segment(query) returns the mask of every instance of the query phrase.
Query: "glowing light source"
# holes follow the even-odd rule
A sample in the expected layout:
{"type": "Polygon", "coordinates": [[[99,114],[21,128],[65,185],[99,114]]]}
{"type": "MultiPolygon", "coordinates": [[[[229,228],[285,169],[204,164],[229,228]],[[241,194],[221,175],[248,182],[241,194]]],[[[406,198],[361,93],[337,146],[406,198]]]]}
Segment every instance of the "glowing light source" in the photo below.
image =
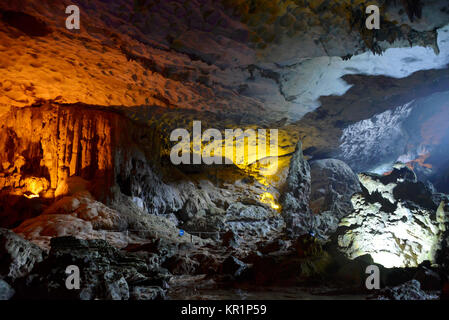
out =
{"type": "Polygon", "coordinates": [[[37,198],[40,196],[37,194],[26,194],[25,192],[24,196],[29,199],[37,198]]]}
{"type": "Polygon", "coordinates": [[[274,197],[271,193],[267,192],[266,192],[262,194],[261,193],[260,200],[261,202],[270,205],[274,210],[279,211],[280,211],[281,207],[276,201],[274,197]]]}
{"type": "Polygon", "coordinates": [[[25,187],[25,191],[23,195],[25,197],[29,199],[38,198],[40,193],[48,189],[49,187],[49,183],[47,179],[38,177],[29,177],[24,180],[25,187]]]}
{"type": "Polygon", "coordinates": [[[389,252],[377,252],[375,253],[371,253],[373,260],[374,261],[379,264],[387,268],[400,267],[404,267],[404,260],[399,256],[389,252]]]}

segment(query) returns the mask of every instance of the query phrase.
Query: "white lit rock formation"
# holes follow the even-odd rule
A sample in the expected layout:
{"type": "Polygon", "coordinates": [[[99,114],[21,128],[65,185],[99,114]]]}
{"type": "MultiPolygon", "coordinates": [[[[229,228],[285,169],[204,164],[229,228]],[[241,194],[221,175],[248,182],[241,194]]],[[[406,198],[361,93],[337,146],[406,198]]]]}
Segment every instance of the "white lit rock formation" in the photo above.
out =
{"type": "Polygon", "coordinates": [[[422,182],[417,182],[415,174],[405,166],[397,165],[390,175],[382,176],[371,174],[359,174],[363,191],[353,196],[352,201],[355,210],[349,215],[341,220],[339,229],[337,231],[339,249],[352,259],[369,253],[375,262],[387,267],[414,267],[426,260],[434,262],[444,233],[448,226],[448,217],[441,203],[448,203],[449,199],[445,196],[431,193],[422,182]]]}

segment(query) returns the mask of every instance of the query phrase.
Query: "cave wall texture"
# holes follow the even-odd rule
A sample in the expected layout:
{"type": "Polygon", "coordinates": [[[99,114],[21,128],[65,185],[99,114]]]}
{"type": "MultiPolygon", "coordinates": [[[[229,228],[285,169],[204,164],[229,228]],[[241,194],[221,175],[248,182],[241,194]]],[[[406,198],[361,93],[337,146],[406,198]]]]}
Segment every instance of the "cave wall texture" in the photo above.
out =
{"type": "MultiPolygon", "coordinates": [[[[239,233],[265,240],[279,234],[285,226],[293,236],[315,229],[326,240],[337,228],[340,219],[353,209],[364,211],[372,199],[366,190],[351,200],[352,193],[361,191],[355,173],[370,170],[381,174],[390,173],[394,161],[401,160],[421,179],[432,182],[439,191],[448,191],[449,154],[446,140],[449,136],[448,94],[449,90],[449,4],[443,0],[334,0],[166,0],[62,0],[2,0],[0,6],[0,223],[47,249],[52,237],[77,234],[86,239],[99,237],[102,230],[117,247],[128,241],[122,231],[135,229],[134,240],[174,236],[180,227],[196,235],[199,242],[225,232],[239,233]],[[193,120],[201,120],[204,128],[258,128],[279,130],[278,169],[269,176],[261,176],[262,158],[243,165],[175,167],[170,164],[170,132],[177,127],[190,130],[193,120]],[[364,9],[368,3],[381,7],[381,30],[366,30],[364,9]],[[66,30],[65,7],[74,3],[81,8],[81,30],[66,30]],[[347,182],[349,191],[343,191],[339,180],[347,182]],[[322,185],[333,186],[323,191],[322,185]]],[[[440,203],[433,203],[423,215],[429,228],[429,237],[440,240],[447,221],[437,223],[430,218],[440,203]]],[[[343,234],[342,245],[352,258],[365,254],[352,248],[351,237],[343,234]]],[[[411,246],[410,255],[420,253],[419,259],[408,259],[407,264],[415,266],[428,256],[411,246]]],[[[375,211],[382,223],[389,214],[403,215],[402,207],[398,210],[375,211]]],[[[437,192],[429,186],[418,185],[430,199],[437,192]]],[[[357,218],[353,214],[344,222],[351,228],[357,218]]],[[[371,240],[357,233],[363,243],[371,240]]],[[[373,222],[368,218],[365,225],[368,230],[373,222]]],[[[420,229],[411,221],[407,227],[420,229]]],[[[381,176],[369,176],[376,182],[381,176]]]]}
{"type": "Polygon", "coordinates": [[[330,154],[338,145],[343,127],[432,92],[445,90],[447,83],[447,24],[449,17],[445,1],[423,1],[409,2],[379,1],[383,28],[369,32],[364,28],[362,10],[366,5],[365,1],[254,1],[122,1],[75,1],[82,11],[82,28],[78,32],[65,29],[65,11],[68,1],[3,1],[1,5],[1,29],[0,66],[3,78],[0,97],[1,113],[12,107],[28,106],[41,100],[54,100],[60,103],[83,103],[92,105],[133,107],[133,118],[147,120],[143,106],[159,107],[165,110],[212,112],[214,117],[229,119],[228,125],[255,123],[275,127],[290,122],[283,147],[287,153],[293,152],[297,141],[302,138],[305,149],[316,148],[310,155],[330,154]],[[386,62],[395,57],[393,66],[386,62]],[[373,57],[371,52],[384,54],[373,57]]]}
{"type": "MultiPolygon", "coordinates": [[[[2,1],[2,42],[0,62],[5,80],[2,84],[1,104],[8,107],[29,105],[40,99],[56,99],[65,103],[82,103],[105,106],[118,105],[128,106],[149,105],[199,110],[211,110],[217,113],[255,113],[271,120],[287,116],[296,119],[320,105],[315,101],[320,97],[338,92],[322,90],[327,86],[335,86],[341,91],[338,84],[322,84],[317,89],[309,83],[314,74],[335,72],[335,68],[319,71],[307,70],[323,63],[322,57],[343,57],[356,56],[371,51],[379,53],[393,47],[428,46],[432,52],[440,51],[437,35],[448,19],[445,2],[429,1],[423,7],[420,19],[411,21],[415,11],[380,0],[385,27],[366,34],[361,13],[366,2],[328,1],[121,1],[75,1],[82,11],[82,29],[75,32],[65,29],[65,11],[68,1],[2,1]],[[304,77],[292,82],[290,73],[306,73],[304,77]],[[283,81],[284,76],[288,76],[289,81],[283,81]],[[23,21],[16,24],[11,21],[23,21]]],[[[367,73],[360,65],[359,73],[367,73]]]]}

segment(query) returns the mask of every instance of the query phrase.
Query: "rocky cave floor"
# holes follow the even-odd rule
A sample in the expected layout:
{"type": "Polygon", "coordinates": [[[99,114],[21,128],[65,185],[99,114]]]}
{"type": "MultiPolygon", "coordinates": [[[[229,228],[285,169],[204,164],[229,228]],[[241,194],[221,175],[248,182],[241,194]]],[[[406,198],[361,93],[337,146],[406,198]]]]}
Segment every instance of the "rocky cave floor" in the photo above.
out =
{"type": "MultiPolygon", "coordinates": [[[[437,192],[428,185],[418,181],[414,172],[405,165],[397,164],[389,175],[364,174],[356,175],[340,160],[331,159],[309,162],[303,157],[300,143],[291,160],[280,202],[283,208],[277,212],[268,205],[247,197],[263,185],[237,168],[232,167],[214,184],[206,180],[208,169],[190,175],[189,196],[177,214],[153,215],[147,213],[129,197],[118,190],[114,200],[107,206],[94,198],[89,190],[89,183],[78,176],[67,179],[65,194],[52,204],[41,198],[23,198],[18,202],[21,209],[30,205],[33,213],[11,230],[0,229],[1,299],[120,299],[143,300],[167,299],[445,299],[448,287],[447,218],[449,196],[437,192]],[[365,285],[366,269],[370,264],[380,267],[380,290],[369,291],[365,285]],[[68,265],[78,266],[81,272],[81,290],[67,290],[65,283],[68,265]],[[390,254],[390,262],[397,258],[404,266],[387,268],[373,261],[373,256],[379,258],[379,251],[390,254]],[[321,208],[321,213],[301,212],[300,206],[321,208]],[[375,226],[383,223],[383,232],[375,226]],[[182,236],[179,232],[181,228],[187,230],[182,236]],[[383,246],[375,245],[383,241],[383,246]]],[[[156,197],[167,198],[167,190],[156,189],[156,197]]]]}

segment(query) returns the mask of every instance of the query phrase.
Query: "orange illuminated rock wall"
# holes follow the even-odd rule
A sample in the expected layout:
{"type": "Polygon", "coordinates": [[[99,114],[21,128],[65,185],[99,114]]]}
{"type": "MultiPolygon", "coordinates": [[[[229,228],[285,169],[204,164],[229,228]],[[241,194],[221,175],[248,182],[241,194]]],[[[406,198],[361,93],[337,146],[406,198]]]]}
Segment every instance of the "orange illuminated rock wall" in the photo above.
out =
{"type": "MultiPolygon", "coordinates": [[[[0,132],[0,160],[3,170],[3,179],[8,181],[7,177],[18,176],[25,177],[30,176],[47,178],[49,182],[49,188],[54,192],[58,193],[58,189],[62,188],[66,179],[71,176],[79,176],[87,180],[95,180],[100,181],[107,188],[114,185],[116,169],[131,159],[136,150],[135,143],[143,135],[150,138],[143,146],[153,153],[148,157],[154,159],[159,156],[159,149],[157,135],[155,130],[147,127],[137,127],[128,119],[116,112],[102,110],[81,105],[64,106],[49,104],[37,107],[15,108],[3,116],[0,132]]],[[[4,182],[2,187],[15,186],[4,182]]]]}

